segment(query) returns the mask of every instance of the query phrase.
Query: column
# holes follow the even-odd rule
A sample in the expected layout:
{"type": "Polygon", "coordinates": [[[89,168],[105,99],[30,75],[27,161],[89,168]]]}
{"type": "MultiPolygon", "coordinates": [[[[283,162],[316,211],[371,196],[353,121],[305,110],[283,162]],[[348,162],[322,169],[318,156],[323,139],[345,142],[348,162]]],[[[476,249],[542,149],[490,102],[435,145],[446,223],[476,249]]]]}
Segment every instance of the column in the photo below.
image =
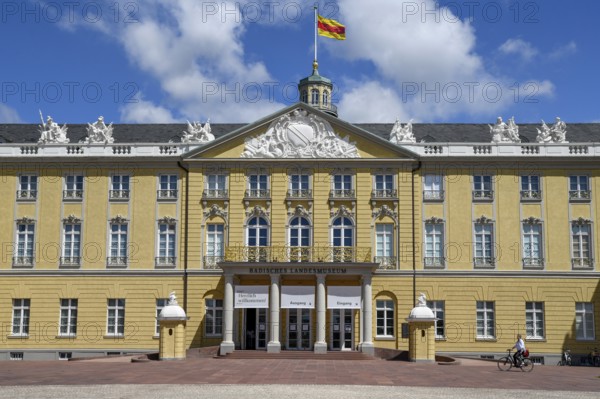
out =
{"type": "Polygon", "coordinates": [[[314,347],[314,353],[327,353],[326,330],[326,304],[325,281],[326,276],[323,274],[317,274],[316,308],[317,313],[316,340],[314,347]]]}
{"type": "Polygon", "coordinates": [[[362,306],[363,304],[362,313],[362,324],[361,328],[363,340],[360,345],[361,351],[374,356],[374,345],[372,341],[372,289],[371,282],[372,276],[370,275],[364,275],[362,279],[362,306]]]}
{"type": "Polygon", "coordinates": [[[233,275],[228,273],[224,275],[225,281],[224,313],[223,326],[224,335],[223,340],[220,345],[220,355],[225,355],[234,351],[233,333],[233,310],[234,298],[233,279],[233,275]]]}
{"type": "Polygon", "coordinates": [[[281,349],[281,344],[279,339],[280,309],[280,276],[277,274],[271,274],[270,305],[270,323],[271,327],[270,332],[270,340],[267,346],[267,352],[274,353],[279,353],[281,349]]]}

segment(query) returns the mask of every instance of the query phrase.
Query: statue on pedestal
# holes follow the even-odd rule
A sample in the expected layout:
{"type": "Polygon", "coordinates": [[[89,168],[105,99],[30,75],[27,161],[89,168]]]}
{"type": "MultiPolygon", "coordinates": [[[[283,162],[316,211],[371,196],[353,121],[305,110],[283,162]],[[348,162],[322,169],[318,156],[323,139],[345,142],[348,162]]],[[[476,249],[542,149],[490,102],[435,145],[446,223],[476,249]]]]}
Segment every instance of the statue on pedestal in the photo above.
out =
{"type": "Polygon", "coordinates": [[[113,131],[112,122],[107,126],[104,121],[103,116],[100,116],[97,121],[92,124],[88,123],[87,132],[87,138],[83,141],[88,144],[95,143],[100,143],[109,144],[114,142],[114,138],[112,136],[113,131]]]}
{"type": "Polygon", "coordinates": [[[42,121],[42,125],[38,127],[41,136],[38,142],[40,144],[64,144],[69,143],[70,140],[66,137],[67,129],[66,124],[61,127],[55,122],[53,120],[51,116],[47,116],[47,120],[44,124],[43,117],[40,110],[40,116],[42,121]]]}
{"type": "Polygon", "coordinates": [[[390,142],[395,144],[406,143],[415,143],[416,141],[412,131],[412,118],[404,127],[397,118],[390,135],[390,142]]]}

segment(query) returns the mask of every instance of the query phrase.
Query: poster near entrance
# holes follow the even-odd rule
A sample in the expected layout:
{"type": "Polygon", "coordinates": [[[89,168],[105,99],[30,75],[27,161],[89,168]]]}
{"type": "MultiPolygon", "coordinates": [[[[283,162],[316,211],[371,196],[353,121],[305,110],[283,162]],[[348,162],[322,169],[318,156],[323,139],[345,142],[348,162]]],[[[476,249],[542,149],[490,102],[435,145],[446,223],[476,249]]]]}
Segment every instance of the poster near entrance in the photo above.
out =
{"type": "Polygon", "coordinates": [[[281,287],[281,308],[294,309],[315,309],[315,286],[284,286],[281,287]]]}
{"type": "Polygon", "coordinates": [[[327,309],[360,309],[361,303],[361,286],[329,286],[327,289],[327,309]]]}
{"type": "Polygon", "coordinates": [[[235,285],[235,297],[234,304],[235,308],[269,308],[269,286],[251,286],[235,285]]]}

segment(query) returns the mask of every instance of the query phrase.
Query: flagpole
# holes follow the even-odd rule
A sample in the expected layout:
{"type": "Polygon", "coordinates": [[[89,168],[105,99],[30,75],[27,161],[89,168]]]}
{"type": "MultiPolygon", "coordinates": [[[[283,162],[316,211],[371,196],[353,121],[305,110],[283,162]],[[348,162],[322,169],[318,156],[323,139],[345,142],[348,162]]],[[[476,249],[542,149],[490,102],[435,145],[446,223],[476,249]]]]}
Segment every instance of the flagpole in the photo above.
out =
{"type": "MultiPolygon", "coordinates": [[[[317,3],[315,3],[314,10],[314,23],[315,27],[314,34],[314,63],[317,64],[317,37],[318,23],[317,12],[318,8],[317,3]]],[[[312,67],[315,69],[315,66],[312,67]]]]}

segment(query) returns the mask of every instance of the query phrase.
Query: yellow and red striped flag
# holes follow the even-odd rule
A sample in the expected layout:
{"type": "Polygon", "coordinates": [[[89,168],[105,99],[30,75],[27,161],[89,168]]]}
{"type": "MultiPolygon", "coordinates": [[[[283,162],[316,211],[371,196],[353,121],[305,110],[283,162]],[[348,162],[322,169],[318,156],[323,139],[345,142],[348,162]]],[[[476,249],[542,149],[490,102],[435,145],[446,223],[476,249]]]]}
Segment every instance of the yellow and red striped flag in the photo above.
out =
{"type": "Polygon", "coordinates": [[[327,19],[318,14],[318,33],[319,35],[339,40],[346,40],[345,30],[345,26],[338,22],[332,19],[327,19]]]}

